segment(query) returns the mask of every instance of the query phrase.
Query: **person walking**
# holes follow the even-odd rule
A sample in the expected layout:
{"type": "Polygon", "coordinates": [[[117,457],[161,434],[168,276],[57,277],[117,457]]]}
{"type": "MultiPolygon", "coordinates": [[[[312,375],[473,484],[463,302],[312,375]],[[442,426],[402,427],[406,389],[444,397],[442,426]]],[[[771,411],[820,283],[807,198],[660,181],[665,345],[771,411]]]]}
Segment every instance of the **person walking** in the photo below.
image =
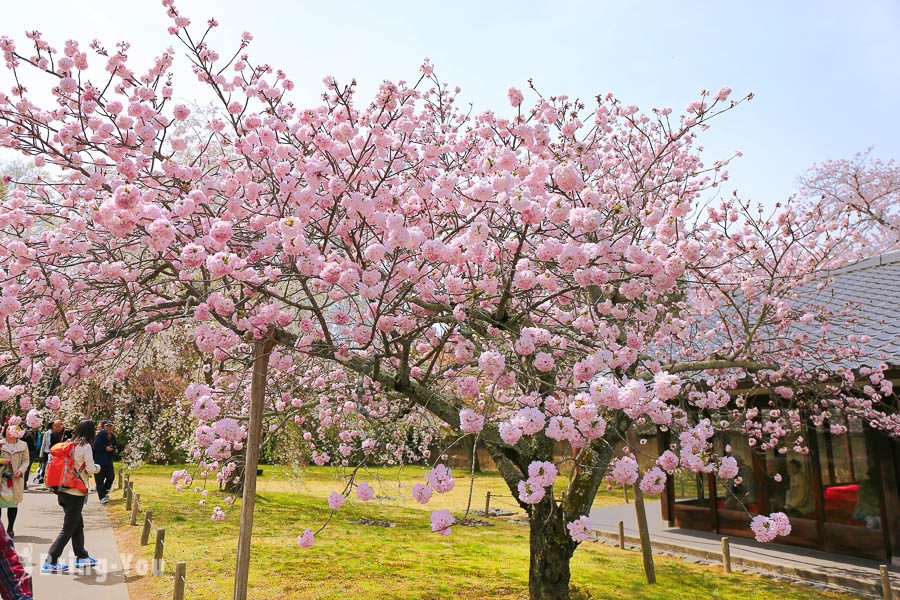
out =
{"type": "Polygon", "coordinates": [[[24,493],[24,473],[29,461],[28,456],[28,447],[19,437],[20,432],[15,424],[6,423],[3,433],[4,437],[2,446],[0,446],[0,509],[6,508],[7,514],[7,525],[6,530],[10,538],[15,538],[14,528],[18,510],[18,504],[22,501],[24,493]]]}
{"type": "Polygon", "coordinates": [[[0,596],[5,600],[33,600],[32,581],[15,549],[12,539],[0,523],[0,596]]]}
{"type": "Polygon", "coordinates": [[[56,420],[51,424],[51,428],[46,431],[43,435],[40,451],[40,458],[41,464],[36,479],[37,483],[43,483],[45,479],[47,464],[50,454],[50,449],[56,444],[68,439],[68,435],[65,431],[62,421],[56,420]]]}
{"type": "Polygon", "coordinates": [[[96,490],[101,504],[106,504],[110,501],[108,494],[113,484],[115,476],[114,463],[114,455],[117,450],[117,439],[113,432],[113,421],[105,421],[103,430],[99,431],[93,445],[94,461],[99,467],[99,471],[95,476],[96,490]]]}
{"type": "Polygon", "coordinates": [[[27,445],[28,451],[28,463],[24,473],[23,481],[24,489],[27,490],[29,478],[31,472],[32,464],[39,459],[39,455],[41,439],[41,432],[37,429],[30,427],[20,439],[27,445]]]}
{"type": "Polygon", "coordinates": [[[64,512],[64,519],[61,531],[49,549],[48,557],[41,570],[44,573],[64,573],[68,571],[68,564],[58,562],[66,545],[71,541],[76,558],[76,568],[96,565],[98,561],[90,556],[85,548],[84,525],[82,512],[87,499],[90,475],[97,473],[99,467],[94,464],[92,446],[96,436],[96,425],[94,421],[84,420],[77,427],[71,445],[64,450],[70,454],[75,475],[74,481],[65,482],[71,486],[61,485],[57,492],[57,499],[64,512]]]}

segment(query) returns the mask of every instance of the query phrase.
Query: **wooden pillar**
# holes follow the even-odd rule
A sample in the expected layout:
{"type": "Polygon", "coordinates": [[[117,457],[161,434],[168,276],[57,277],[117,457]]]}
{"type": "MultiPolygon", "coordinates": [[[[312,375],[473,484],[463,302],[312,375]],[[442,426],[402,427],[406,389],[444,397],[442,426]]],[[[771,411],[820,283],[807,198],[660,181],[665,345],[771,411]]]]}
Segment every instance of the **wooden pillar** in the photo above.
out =
{"type": "Polygon", "coordinates": [[[153,567],[152,571],[154,576],[160,576],[163,574],[164,570],[163,556],[165,543],[165,528],[156,530],[156,539],[155,543],[153,567]]]}
{"type": "Polygon", "coordinates": [[[758,506],[758,514],[770,514],[772,511],[769,500],[768,487],[768,477],[765,462],[765,455],[751,447],[750,453],[751,457],[751,464],[754,480],[754,499],[758,506]]]}
{"type": "Polygon", "coordinates": [[[900,457],[900,443],[878,432],[872,430],[869,434],[873,451],[869,457],[869,463],[877,467],[871,470],[878,476],[880,481],[879,490],[881,508],[882,528],[884,533],[886,558],[894,564],[900,564],[900,487],[897,476],[900,457]]]}
{"type": "Polygon", "coordinates": [[[805,433],[809,450],[809,458],[810,484],[813,489],[816,506],[816,522],[818,543],[820,547],[824,548],[825,542],[825,533],[824,524],[825,520],[824,501],[824,489],[821,466],[821,459],[817,433],[812,423],[807,421],[805,433]]]}
{"type": "Polygon", "coordinates": [[[173,600],[184,600],[184,596],[186,579],[186,562],[181,561],[176,563],[174,583],[173,600]]]}
{"type": "Polygon", "coordinates": [[[834,462],[834,456],[833,437],[829,429],[823,429],[823,433],[827,463],[828,481],[830,485],[833,485],[839,483],[836,479],[836,472],[834,462]]]}
{"type": "Polygon", "coordinates": [[[152,519],[153,511],[146,511],[144,521],[140,542],[141,547],[149,543],[149,539],[152,527],[152,519]]]}
{"type": "Polygon", "coordinates": [[[884,600],[893,600],[893,593],[889,570],[886,565],[880,565],[880,575],[882,586],[882,596],[884,600]]]}
{"type": "Polygon", "coordinates": [[[140,508],[140,501],[141,495],[138,493],[134,495],[132,506],[132,510],[130,520],[130,525],[133,526],[137,525],[137,518],[140,508]]]}
{"type": "Polygon", "coordinates": [[[719,526],[718,499],[716,485],[716,477],[714,473],[709,473],[707,476],[707,484],[709,492],[709,504],[711,512],[713,532],[719,533],[720,524],[719,526]]]}
{"type": "MultiPolygon", "coordinates": [[[[847,432],[844,437],[846,442],[847,452],[849,459],[850,481],[854,483],[858,482],[855,466],[852,438],[852,433],[849,420],[845,413],[843,416],[843,423],[847,430],[847,432]]],[[[868,442],[863,446],[868,449],[869,447],[868,442]]],[[[864,439],[866,434],[865,427],[863,433],[864,439]]]]}
{"type": "Polygon", "coordinates": [[[244,470],[243,491],[233,600],[246,600],[248,583],[251,544],[254,513],[259,452],[261,443],[266,383],[269,359],[274,342],[270,335],[254,342],[253,357],[253,369],[251,385],[251,402],[244,470]]]}
{"type": "Polygon", "coordinates": [[[721,541],[722,547],[722,561],[724,570],[727,574],[732,572],[731,558],[730,547],[730,541],[728,537],[722,537],[721,541]]]}
{"type": "MultiPolygon", "coordinates": [[[[662,518],[667,521],[669,527],[675,527],[674,516],[675,488],[674,475],[666,478],[665,487],[661,496],[661,504],[662,518]]],[[[662,454],[669,449],[670,439],[671,433],[667,430],[659,430],[657,439],[658,441],[658,455],[662,454]]]]}

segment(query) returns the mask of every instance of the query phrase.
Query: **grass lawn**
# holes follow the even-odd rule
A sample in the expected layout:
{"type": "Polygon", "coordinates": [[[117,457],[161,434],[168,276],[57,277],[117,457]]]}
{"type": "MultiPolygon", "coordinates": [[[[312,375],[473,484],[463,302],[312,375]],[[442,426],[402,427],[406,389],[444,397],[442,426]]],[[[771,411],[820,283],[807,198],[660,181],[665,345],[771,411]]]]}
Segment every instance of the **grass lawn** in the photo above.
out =
{"type": "MultiPolygon", "coordinates": [[[[466,509],[469,479],[457,473],[457,485],[450,494],[436,496],[424,507],[410,499],[411,484],[423,481],[420,467],[371,469],[357,481],[367,481],[376,489],[377,499],[365,504],[352,496],[317,539],[314,548],[306,550],[296,547],[296,537],[306,526],[315,530],[328,516],[326,493],[342,489],[340,474],[333,468],[306,468],[299,474],[280,467],[265,466],[259,484],[250,573],[250,596],[253,600],[324,598],[386,599],[483,598],[516,599],[527,597],[528,527],[493,519],[494,527],[455,527],[449,538],[431,533],[428,515],[432,509],[449,508],[458,519],[466,509]],[[388,528],[349,523],[362,517],[393,522],[397,526],[388,528]]],[[[174,561],[187,561],[187,598],[194,600],[220,600],[231,597],[239,513],[236,507],[224,522],[213,523],[209,517],[224,495],[211,490],[203,507],[194,491],[178,492],[168,483],[173,467],[147,466],[131,473],[143,510],[152,510],[155,526],[166,528],[166,576],[153,577],[133,568],[128,578],[131,600],[147,600],[172,597],[174,561]]],[[[638,553],[587,542],[578,549],[572,562],[573,597],[597,599],[628,598],[665,599],[721,598],[798,600],[840,597],[741,574],[724,575],[719,569],[657,556],[658,586],[645,587],[638,553]]],[[[140,527],[129,527],[121,491],[114,491],[109,507],[121,553],[133,553],[137,558],[152,559],[153,545],[139,546],[140,527]]],[[[500,478],[493,473],[475,477],[472,508],[482,508],[486,491],[509,494],[500,478]]],[[[607,504],[621,502],[621,492],[603,492],[597,502],[607,504]]],[[[511,498],[499,498],[492,506],[503,507],[511,498]]]]}

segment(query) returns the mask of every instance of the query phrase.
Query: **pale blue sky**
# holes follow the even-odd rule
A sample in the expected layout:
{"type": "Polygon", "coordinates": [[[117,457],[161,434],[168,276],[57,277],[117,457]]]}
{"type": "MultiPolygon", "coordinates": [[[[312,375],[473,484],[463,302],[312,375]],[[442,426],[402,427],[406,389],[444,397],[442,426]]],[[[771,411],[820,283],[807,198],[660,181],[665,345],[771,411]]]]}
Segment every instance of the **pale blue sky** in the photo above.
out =
{"type": "MultiPolygon", "coordinates": [[[[355,76],[365,98],[382,79],[413,79],[423,58],[429,56],[443,79],[463,87],[463,98],[477,108],[507,110],[506,91],[511,84],[524,88],[530,76],[545,95],[562,93],[587,99],[611,90],[625,101],[645,107],[670,105],[678,111],[703,88],[733,87],[736,98],[752,90],[755,100],[720,119],[704,137],[708,162],[739,149],[745,153],[732,167],[728,189],[738,189],[743,196],[770,204],[792,193],[798,175],[813,162],[847,156],[873,145],[882,157],[900,157],[900,128],[897,111],[900,83],[896,66],[900,52],[900,2],[892,0],[823,1],[582,1],[554,2],[430,1],[400,2],[249,0],[182,0],[177,4],[196,24],[213,15],[222,23],[213,43],[224,54],[245,28],[257,36],[250,48],[256,60],[283,68],[297,84],[296,96],[302,105],[314,102],[322,90],[321,77],[331,73],[343,81],[355,76]]],[[[173,42],[165,30],[168,21],[158,0],[40,0],[3,3],[0,35],[14,35],[22,44],[24,30],[38,28],[59,48],[68,37],[87,41],[96,36],[109,45],[124,38],[132,42],[134,58],[148,58],[173,42]]],[[[205,101],[184,71],[179,69],[182,99],[205,101]]]]}

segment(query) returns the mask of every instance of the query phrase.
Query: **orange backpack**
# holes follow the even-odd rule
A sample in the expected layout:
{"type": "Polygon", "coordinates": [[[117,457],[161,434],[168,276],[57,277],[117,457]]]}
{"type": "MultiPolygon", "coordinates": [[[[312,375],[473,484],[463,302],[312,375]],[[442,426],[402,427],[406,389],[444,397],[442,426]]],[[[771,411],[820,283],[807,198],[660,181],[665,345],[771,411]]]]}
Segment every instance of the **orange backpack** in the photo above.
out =
{"type": "Polygon", "coordinates": [[[45,484],[52,492],[56,493],[62,488],[68,488],[77,490],[87,495],[87,489],[84,482],[75,469],[73,453],[77,442],[68,441],[55,444],[50,451],[50,456],[45,477],[45,484]]]}

